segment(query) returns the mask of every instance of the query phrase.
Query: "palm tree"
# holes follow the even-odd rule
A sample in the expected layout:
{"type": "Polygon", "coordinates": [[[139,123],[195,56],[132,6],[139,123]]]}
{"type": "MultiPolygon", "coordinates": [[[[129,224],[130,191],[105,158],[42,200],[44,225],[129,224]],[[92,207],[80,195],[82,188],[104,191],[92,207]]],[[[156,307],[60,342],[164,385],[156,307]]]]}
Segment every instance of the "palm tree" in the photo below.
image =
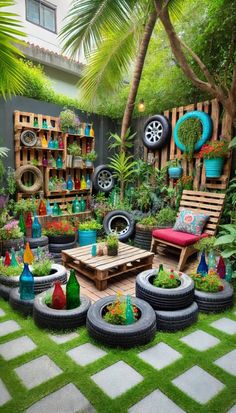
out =
{"type": "Polygon", "coordinates": [[[4,11],[1,11],[3,7],[7,7],[12,6],[15,4],[14,0],[0,0],[0,93],[5,99],[7,95],[16,94],[20,94],[23,88],[24,82],[24,77],[22,73],[21,69],[18,63],[18,59],[24,57],[23,53],[18,49],[16,45],[22,43],[22,40],[19,40],[19,37],[24,37],[25,35],[22,31],[17,28],[21,28],[20,21],[14,18],[18,15],[17,14],[4,11]]]}

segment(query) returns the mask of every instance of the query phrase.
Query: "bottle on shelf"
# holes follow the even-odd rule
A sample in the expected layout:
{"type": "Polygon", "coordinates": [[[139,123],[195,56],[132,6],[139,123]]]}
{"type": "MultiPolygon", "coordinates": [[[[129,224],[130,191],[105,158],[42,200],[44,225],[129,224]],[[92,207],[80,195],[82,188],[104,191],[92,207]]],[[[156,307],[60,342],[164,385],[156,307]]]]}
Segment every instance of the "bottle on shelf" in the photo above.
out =
{"type": "Polygon", "coordinates": [[[87,122],[86,124],[85,129],[85,136],[90,136],[90,126],[87,122]]]}
{"type": "Polygon", "coordinates": [[[34,124],[32,125],[36,128],[38,128],[39,127],[38,120],[35,116],[34,120],[34,124]]]}
{"type": "Polygon", "coordinates": [[[49,153],[48,167],[53,167],[55,161],[53,156],[50,150],[49,153]]]}
{"type": "Polygon", "coordinates": [[[61,189],[62,191],[66,191],[67,189],[67,184],[64,178],[61,178],[61,189]]]}
{"type": "Polygon", "coordinates": [[[90,177],[87,173],[86,180],[86,189],[90,189],[91,185],[91,182],[90,177]]]}
{"type": "Polygon", "coordinates": [[[84,189],[86,189],[86,181],[84,176],[83,174],[81,181],[81,187],[82,191],[84,189]]]}
{"type": "Polygon", "coordinates": [[[59,169],[63,168],[63,161],[61,155],[59,154],[56,161],[56,167],[59,169]]]}
{"type": "Polygon", "coordinates": [[[42,161],[42,163],[43,167],[47,167],[48,165],[48,161],[45,155],[44,154],[42,161]]]}
{"type": "Polygon", "coordinates": [[[49,199],[48,201],[47,199],[46,208],[47,215],[52,215],[53,211],[51,206],[50,205],[49,199]]]}
{"type": "Polygon", "coordinates": [[[52,215],[55,216],[59,215],[60,212],[59,207],[57,203],[58,202],[54,202],[54,203],[52,211],[52,215]]]}
{"type": "Polygon", "coordinates": [[[55,188],[54,181],[52,177],[49,178],[48,187],[49,191],[53,191],[55,188]]]}
{"type": "Polygon", "coordinates": [[[73,183],[73,179],[72,181],[71,175],[69,175],[67,181],[67,190],[73,190],[74,184],[73,183]]]}
{"type": "Polygon", "coordinates": [[[81,123],[81,136],[84,136],[85,134],[85,126],[86,124],[85,123],[81,123]]]}
{"type": "Polygon", "coordinates": [[[31,212],[28,212],[26,219],[26,236],[28,237],[32,237],[32,221],[31,212]]]}
{"type": "Polygon", "coordinates": [[[75,188],[76,190],[80,190],[81,188],[81,183],[78,177],[77,179],[76,177],[75,182],[75,188]]]}
{"type": "Polygon", "coordinates": [[[25,221],[22,213],[21,212],[19,219],[19,227],[21,231],[21,233],[22,231],[25,236],[26,234],[26,230],[25,221]]]}
{"type": "Polygon", "coordinates": [[[54,140],[54,149],[59,149],[59,142],[57,138],[54,140]]]}
{"type": "Polygon", "coordinates": [[[89,197],[87,197],[86,200],[86,210],[89,210],[90,208],[90,204],[89,197]]]}
{"type": "Polygon", "coordinates": [[[53,139],[51,138],[53,137],[51,137],[48,144],[48,148],[53,149],[55,149],[55,144],[53,139]]]}
{"type": "Polygon", "coordinates": [[[62,138],[60,138],[59,141],[59,149],[64,149],[64,146],[62,138]]]}
{"type": "Polygon", "coordinates": [[[91,143],[89,139],[86,143],[86,154],[91,152],[91,143]]]}
{"type": "Polygon", "coordinates": [[[42,229],[41,224],[40,224],[37,216],[35,214],[34,216],[34,220],[32,226],[32,237],[35,238],[40,238],[42,234],[42,229]]]}
{"type": "Polygon", "coordinates": [[[41,142],[42,149],[43,148],[45,149],[48,148],[48,142],[45,135],[44,134],[41,142]]]}
{"type": "Polygon", "coordinates": [[[75,274],[75,270],[71,270],[70,273],[69,279],[66,286],[66,305],[67,309],[72,309],[80,306],[81,303],[80,298],[80,286],[75,274]]]}
{"type": "Polygon", "coordinates": [[[43,216],[43,215],[47,215],[47,211],[46,206],[42,198],[41,197],[38,209],[38,215],[43,216]]]}
{"type": "Polygon", "coordinates": [[[72,203],[72,211],[73,213],[77,213],[81,212],[81,205],[78,198],[78,195],[76,195],[76,196],[72,203]]]}
{"type": "Polygon", "coordinates": [[[20,299],[23,300],[33,300],[35,296],[34,291],[34,278],[32,273],[30,272],[28,263],[26,261],[24,264],[24,268],[19,280],[20,299]]]}
{"type": "Polygon", "coordinates": [[[81,195],[80,204],[81,212],[85,212],[86,208],[86,203],[84,199],[83,195],[81,195]]]}
{"type": "Polygon", "coordinates": [[[48,125],[46,120],[43,120],[42,125],[43,130],[44,129],[48,129],[48,125]]]}
{"type": "Polygon", "coordinates": [[[95,135],[93,127],[93,124],[91,124],[90,131],[90,137],[94,137],[95,135]]]}

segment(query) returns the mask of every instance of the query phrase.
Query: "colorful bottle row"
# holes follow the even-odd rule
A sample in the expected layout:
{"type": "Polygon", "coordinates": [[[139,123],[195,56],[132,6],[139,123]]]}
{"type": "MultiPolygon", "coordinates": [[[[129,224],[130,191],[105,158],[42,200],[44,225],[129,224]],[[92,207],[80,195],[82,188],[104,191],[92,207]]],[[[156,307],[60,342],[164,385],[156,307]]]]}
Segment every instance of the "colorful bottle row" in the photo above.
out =
{"type": "Polygon", "coordinates": [[[43,139],[42,137],[41,142],[39,138],[37,145],[45,149],[52,149],[56,150],[60,149],[64,149],[64,144],[62,138],[56,139],[50,138],[49,143],[45,135],[43,135],[43,139]]]}
{"type": "Polygon", "coordinates": [[[67,191],[90,189],[91,185],[90,175],[86,175],[86,180],[84,176],[82,176],[81,181],[78,177],[73,181],[71,177],[71,175],[69,175],[67,181],[64,178],[50,177],[48,185],[48,188],[50,192],[55,191],[64,191],[69,190],[67,191]]]}

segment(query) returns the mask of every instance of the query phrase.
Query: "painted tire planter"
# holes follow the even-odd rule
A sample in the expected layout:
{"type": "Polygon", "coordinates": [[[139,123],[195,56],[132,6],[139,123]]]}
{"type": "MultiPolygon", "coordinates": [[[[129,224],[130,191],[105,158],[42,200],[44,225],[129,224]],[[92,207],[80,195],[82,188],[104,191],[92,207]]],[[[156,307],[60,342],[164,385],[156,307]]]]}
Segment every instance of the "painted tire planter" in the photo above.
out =
{"type": "Polygon", "coordinates": [[[13,247],[15,251],[19,251],[20,249],[24,247],[24,238],[20,238],[18,239],[14,239],[6,240],[2,242],[2,256],[5,256],[6,251],[8,251],[10,252],[13,247]]]}
{"type": "Polygon", "coordinates": [[[171,311],[165,311],[157,310],[155,311],[157,322],[157,330],[169,331],[169,332],[181,330],[188,327],[197,321],[198,317],[198,306],[195,301],[191,305],[184,309],[171,311]]]}
{"type": "Polygon", "coordinates": [[[183,168],[179,166],[175,167],[170,167],[168,168],[168,172],[169,178],[174,179],[179,179],[181,177],[183,172],[183,168]]]}
{"type": "Polygon", "coordinates": [[[199,311],[207,313],[216,312],[221,312],[233,306],[234,294],[233,288],[227,281],[223,280],[222,281],[224,285],[224,290],[215,293],[205,292],[195,289],[194,298],[199,307],[199,311]]]}
{"type": "MultiPolygon", "coordinates": [[[[51,274],[45,276],[39,277],[34,276],[34,288],[35,294],[38,294],[46,290],[52,286],[55,281],[59,281],[62,283],[66,283],[67,281],[67,272],[64,266],[57,264],[52,264],[52,267],[51,274]]],[[[11,288],[15,288],[19,286],[19,280],[20,276],[14,276],[16,277],[10,276],[5,276],[0,274],[0,284],[3,286],[11,288]]],[[[31,269],[31,266],[28,267],[31,269]]]]}
{"type": "Polygon", "coordinates": [[[47,236],[40,236],[42,237],[35,238],[29,237],[25,237],[25,243],[28,242],[29,242],[30,248],[33,249],[37,249],[37,247],[43,247],[47,246],[49,241],[47,236]]]}
{"type": "Polygon", "coordinates": [[[145,124],[144,129],[143,140],[143,144],[148,148],[152,150],[162,149],[161,148],[166,145],[171,135],[171,125],[169,121],[165,116],[161,115],[155,115],[148,119],[148,120],[145,124]]]}
{"type": "Polygon", "coordinates": [[[112,233],[116,232],[120,241],[125,241],[129,239],[134,233],[135,229],[135,222],[133,216],[127,212],[123,210],[113,210],[115,211],[108,212],[103,221],[103,227],[106,234],[108,235],[112,233]]]}
{"type": "Polygon", "coordinates": [[[114,187],[115,183],[112,171],[113,170],[106,165],[101,165],[97,167],[96,167],[93,173],[92,178],[93,187],[96,191],[100,191],[105,193],[109,193],[114,187]]]}
{"type": "Polygon", "coordinates": [[[75,234],[70,234],[72,235],[62,235],[48,236],[49,244],[66,244],[75,242],[75,234]]]}
{"type": "MultiPolygon", "coordinates": [[[[33,318],[36,325],[40,327],[49,329],[58,330],[68,330],[75,329],[80,326],[86,324],[86,319],[87,313],[92,302],[85,296],[80,297],[81,301],[81,305],[79,307],[69,310],[56,310],[49,307],[45,304],[45,297],[48,292],[44,291],[35,298],[33,308],[33,318]]],[[[52,293],[53,289],[48,290],[52,293]]],[[[64,289],[65,292],[65,286],[64,289]]]]}
{"type": "Polygon", "coordinates": [[[156,318],[155,313],[149,304],[137,298],[131,297],[132,303],[137,307],[140,312],[140,318],[134,323],[130,325],[116,325],[106,322],[102,317],[107,306],[111,304],[116,300],[116,296],[110,296],[108,297],[104,297],[93,304],[88,311],[86,325],[90,336],[96,340],[108,346],[128,348],[146,344],[154,338],[156,330],[156,318]]]}
{"type": "Polygon", "coordinates": [[[200,111],[191,111],[182,116],[178,121],[174,129],[174,140],[176,145],[182,152],[186,152],[186,148],[185,145],[180,142],[178,135],[178,131],[180,126],[185,120],[195,118],[199,119],[202,125],[202,129],[203,129],[201,138],[199,140],[196,144],[195,147],[195,151],[199,151],[204,143],[211,137],[212,133],[212,120],[210,116],[204,112],[200,111]]]}
{"type": "Polygon", "coordinates": [[[204,159],[204,163],[206,174],[206,178],[219,178],[222,174],[223,167],[224,163],[224,158],[217,158],[213,159],[204,159]]]}
{"type": "Polygon", "coordinates": [[[0,298],[1,296],[4,300],[8,301],[9,300],[9,296],[11,291],[11,288],[7,286],[0,284],[0,298]]]}
{"type": "Polygon", "coordinates": [[[94,244],[96,244],[97,240],[97,230],[78,230],[78,237],[79,245],[80,247],[89,245],[94,244]]]}
{"type": "Polygon", "coordinates": [[[156,227],[151,226],[147,226],[140,224],[136,224],[135,233],[134,244],[136,247],[150,251],[151,247],[152,237],[152,232],[156,227]]]}
{"type": "Polygon", "coordinates": [[[76,247],[77,244],[74,240],[74,242],[65,244],[49,244],[49,251],[50,253],[54,253],[59,254],[63,250],[71,249],[76,247]]]}
{"type": "Polygon", "coordinates": [[[194,295],[194,283],[192,279],[183,273],[180,278],[181,284],[176,288],[167,289],[163,288],[155,287],[152,283],[157,271],[157,269],[142,271],[136,278],[136,296],[146,301],[156,310],[177,310],[182,309],[187,307],[193,303],[194,295]]]}
{"type": "Polygon", "coordinates": [[[15,289],[11,289],[9,296],[9,302],[12,308],[17,311],[21,313],[26,316],[31,315],[32,315],[33,311],[33,306],[34,300],[21,300],[20,298],[19,289],[17,288],[13,288],[15,289]]]}

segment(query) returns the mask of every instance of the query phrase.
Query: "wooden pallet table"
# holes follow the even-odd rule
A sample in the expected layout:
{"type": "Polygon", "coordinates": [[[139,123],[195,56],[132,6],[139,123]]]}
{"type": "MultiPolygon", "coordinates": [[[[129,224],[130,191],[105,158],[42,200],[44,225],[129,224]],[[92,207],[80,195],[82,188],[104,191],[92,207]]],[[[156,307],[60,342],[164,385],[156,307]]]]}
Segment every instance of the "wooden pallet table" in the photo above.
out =
{"type": "Polygon", "coordinates": [[[119,243],[119,251],[117,256],[106,256],[108,255],[92,257],[91,254],[91,245],[62,251],[62,264],[70,268],[74,269],[79,273],[93,280],[98,290],[102,291],[107,288],[107,280],[118,275],[134,271],[151,269],[153,261],[154,255],[153,253],[134,247],[128,245],[123,243],[119,243]]]}

